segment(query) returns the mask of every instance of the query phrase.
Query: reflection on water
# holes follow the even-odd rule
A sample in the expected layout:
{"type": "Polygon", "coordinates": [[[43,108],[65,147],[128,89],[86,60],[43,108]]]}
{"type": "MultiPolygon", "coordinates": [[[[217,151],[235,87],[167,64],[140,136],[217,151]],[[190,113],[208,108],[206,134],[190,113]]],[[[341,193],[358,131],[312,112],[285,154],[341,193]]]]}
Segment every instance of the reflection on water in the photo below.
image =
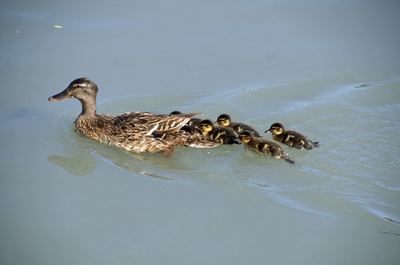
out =
{"type": "MultiPolygon", "coordinates": [[[[78,154],[68,156],[56,155],[52,155],[48,157],[49,161],[63,168],[70,173],[77,176],[82,176],[90,174],[94,170],[96,166],[96,160],[90,152],[86,152],[86,155],[78,154]]],[[[138,173],[143,175],[166,180],[171,180],[170,178],[155,174],[144,170],[140,168],[137,163],[134,163],[132,159],[123,159],[123,156],[118,156],[112,157],[110,155],[106,156],[103,156],[107,161],[115,165],[128,171],[138,173]]]]}
{"type": "Polygon", "coordinates": [[[115,3],[111,1],[42,1],[3,1],[0,11],[1,42],[0,153],[0,264],[230,264],[304,264],[399,264],[400,186],[399,182],[400,162],[398,134],[400,130],[400,45],[398,1],[286,1],[266,0],[244,1],[126,1],[115,3]],[[213,121],[220,113],[229,112],[234,120],[248,123],[261,132],[276,120],[321,142],[321,147],[310,152],[286,150],[296,162],[295,166],[250,154],[240,146],[203,150],[179,148],[170,159],[160,155],[130,154],[81,137],[73,131],[73,122],[80,110],[79,102],[71,101],[56,105],[47,103],[47,98],[71,80],[86,75],[100,85],[98,112],[117,113],[128,111],[147,111],[166,113],[174,110],[201,112],[213,121]]]}
{"type": "Polygon", "coordinates": [[[48,157],[48,160],[53,163],[63,168],[70,173],[77,176],[82,176],[87,175],[92,172],[95,168],[96,161],[95,161],[91,155],[86,156],[80,155],[76,155],[70,156],[52,155],[48,157]]]}
{"type": "MultiPolygon", "coordinates": [[[[63,168],[70,173],[77,176],[82,176],[87,175],[94,171],[97,162],[100,160],[131,172],[139,173],[139,174],[165,180],[170,180],[172,179],[146,170],[149,166],[149,162],[146,155],[132,154],[118,150],[114,150],[110,147],[104,147],[97,143],[93,143],[86,146],[75,146],[76,150],[69,145],[68,150],[73,150],[71,154],[67,155],[50,155],[48,158],[49,161],[63,168]],[[95,144],[100,145],[96,149],[95,144]],[[95,159],[96,155],[100,159],[95,159]]],[[[159,162],[158,166],[163,166],[159,162]]],[[[163,162],[163,159],[158,160],[163,162]]]]}

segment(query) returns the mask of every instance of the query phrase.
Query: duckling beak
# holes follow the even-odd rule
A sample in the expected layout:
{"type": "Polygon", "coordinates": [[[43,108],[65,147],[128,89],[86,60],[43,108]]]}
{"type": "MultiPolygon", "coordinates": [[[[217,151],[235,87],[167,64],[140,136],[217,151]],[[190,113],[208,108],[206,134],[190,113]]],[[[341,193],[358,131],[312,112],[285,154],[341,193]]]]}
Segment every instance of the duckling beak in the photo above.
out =
{"type": "Polygon", "coordinates": [[[270,130],[271,132],[271,129],[267,129],[266,131],[265,129],[265,133],[269,132],[270,130]]]}
{"type": "Polygon", "coordinates": [[[59,93],[48,98],[49,101],[52,102],[57,102],[62,101],[66,99],[70,98],[70,96],[67,91],[67,89],[65,89],[65,90],[59,93]]]}

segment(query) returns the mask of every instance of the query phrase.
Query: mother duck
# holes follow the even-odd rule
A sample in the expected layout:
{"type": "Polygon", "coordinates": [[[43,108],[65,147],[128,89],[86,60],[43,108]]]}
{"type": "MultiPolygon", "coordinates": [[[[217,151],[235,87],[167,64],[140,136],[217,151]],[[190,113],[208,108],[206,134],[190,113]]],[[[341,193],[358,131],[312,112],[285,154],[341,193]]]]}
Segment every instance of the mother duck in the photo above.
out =
{"type": "Polygon", "coordinates": [[[87,78],[83,77],[73,80],[66,89],[48,99],[50,102],[56,102],[71,98],[76,98],[81,102],[82,110],[80,114],[74,122],[76,130],[82,135],[100,142],[118,147],[128,151],[139,153],[147,152],[152,153],[162,152],[166,154],[172,153],[176,145],[181,145],[193,147],[214,147],[218,145],[207,140],[200,134],[190,133],[180,129],[196,114],[169,115],[155,114],[148,112],[131,112],[125,113],[115,116],[99,114],[96,113],[96,99],[98,88],[96,84],[87,78]]]}

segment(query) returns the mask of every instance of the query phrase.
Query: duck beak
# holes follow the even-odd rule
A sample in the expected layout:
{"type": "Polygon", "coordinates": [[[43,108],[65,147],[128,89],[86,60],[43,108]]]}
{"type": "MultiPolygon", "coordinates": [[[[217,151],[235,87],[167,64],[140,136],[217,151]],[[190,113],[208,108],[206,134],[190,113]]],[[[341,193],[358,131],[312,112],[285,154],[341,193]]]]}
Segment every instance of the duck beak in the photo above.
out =
{"type": "Polygon", "coordinates": [[[49,101],[52,102],[57,102],[62,101],[71,97],[68,93],[66,88],[65,90],[59,93],[48,98],[49,101]]]}

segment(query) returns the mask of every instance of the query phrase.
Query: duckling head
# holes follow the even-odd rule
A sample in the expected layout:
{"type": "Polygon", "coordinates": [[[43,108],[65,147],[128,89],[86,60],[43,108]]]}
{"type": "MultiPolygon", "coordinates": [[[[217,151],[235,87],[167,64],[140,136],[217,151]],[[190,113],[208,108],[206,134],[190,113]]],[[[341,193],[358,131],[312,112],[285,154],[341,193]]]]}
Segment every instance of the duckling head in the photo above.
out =
{"type": "Polygon", "coordinates": [[[269,129],[265,131],[267,133],[269,130],[272,134],[273,135],[279,135],[283,133],[284,131],[284,126],[280,123],[275,123],[271,125],[269,129]]]}
{"type": "Polygon", "coordinates": [[[221,114],[217,119],[217,123],[218,125],[223,127],[227,127],[231,125],[231,119],[229,115],[227,114],[221,114]]]}
{"type": "Polygon", "coordinates": [[[249,142],[253,139],[253,135],[248,131],[246,130],[244,131],[239,134],[239,138],[241,141],[241,142],[245,143],[245,144],[249,142]]]}
{"type": "Polygon", "coordinates": [[[62,101],[66,99],[74,97],[75,98],[79,99],[81,101],[95,101],[98,90],[98,88],[96,84],[92,81],[87,78],[83,77],[81,78],[76,79],[70,83],[66,89],[59,93],[53,96],[49,97],[48,101],[55,102],[62,101]]]}
{"type": "Polygon", "coordinates": [[[202,120],[200,124],[200,130],[204,133],[202,134],[206,134],[212,131],[213,129],[213,124],[211,120],[205,119],[207,120],[202,120]]]}

